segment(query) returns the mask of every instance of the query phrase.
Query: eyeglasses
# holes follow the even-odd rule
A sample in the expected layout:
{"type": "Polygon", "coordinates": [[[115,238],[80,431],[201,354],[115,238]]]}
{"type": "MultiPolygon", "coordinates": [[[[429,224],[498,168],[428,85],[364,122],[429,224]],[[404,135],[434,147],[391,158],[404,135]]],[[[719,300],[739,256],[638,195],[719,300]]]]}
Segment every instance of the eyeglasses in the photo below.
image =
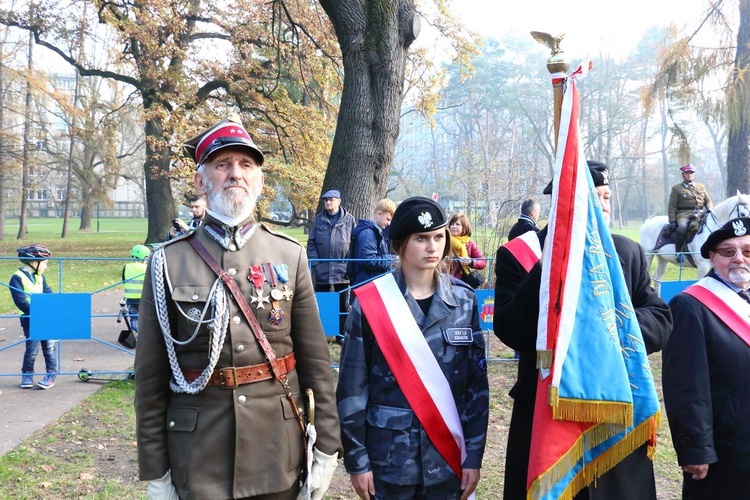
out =
{"type": "MultiPolygon", "coordinates": [[[[714,251],[723,257],[728,258],[732,258],[736,256],[738,249],[733,247],[726,247],[724,248],[716,248],[714,251]]],[[[744,258],[750,258],[750,248],[744,248],[741,250],[739,250],[744,258]]]]}

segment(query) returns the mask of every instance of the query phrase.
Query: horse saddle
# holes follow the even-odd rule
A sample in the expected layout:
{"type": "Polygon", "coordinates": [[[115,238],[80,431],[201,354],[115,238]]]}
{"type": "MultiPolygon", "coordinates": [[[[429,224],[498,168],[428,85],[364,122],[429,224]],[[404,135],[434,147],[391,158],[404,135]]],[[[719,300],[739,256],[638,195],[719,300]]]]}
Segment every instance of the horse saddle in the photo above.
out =
{"type": "MultiPolygon", "coordinates": [[[[668,244],[675,244],[674,234],[671,229],[669,224],[665,224],[662,228],[658,236],[654,247],[652,251],[655,251],[668,244]]],[[[697,228],[694,228],[692,222],[688,227],[688,231],[686,235],[685,245],[689,244],[694,238],[697,233],[697,228]]]]}

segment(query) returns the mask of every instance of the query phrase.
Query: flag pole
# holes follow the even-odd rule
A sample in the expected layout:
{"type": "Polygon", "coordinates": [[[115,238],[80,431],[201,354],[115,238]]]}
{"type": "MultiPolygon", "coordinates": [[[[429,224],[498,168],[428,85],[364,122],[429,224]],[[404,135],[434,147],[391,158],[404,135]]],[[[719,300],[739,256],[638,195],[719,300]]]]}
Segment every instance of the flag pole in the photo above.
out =
{"type": "Polygon", "coordinates": [[[564,82],[564,77],[567,73],[569,68],[569,62],[560,46],[565,34],[559,34],[555,37],[546,33],[533,31],[529,34],[538,42],[550,48],[551,54],[546,63],[547,69],[553,77],[553,83],[554,141],[555,153],[557,152],[559,131],[564,90],[563,86],[564,82]],[[559,77],[554,76],[558,73],[559,77]]]}

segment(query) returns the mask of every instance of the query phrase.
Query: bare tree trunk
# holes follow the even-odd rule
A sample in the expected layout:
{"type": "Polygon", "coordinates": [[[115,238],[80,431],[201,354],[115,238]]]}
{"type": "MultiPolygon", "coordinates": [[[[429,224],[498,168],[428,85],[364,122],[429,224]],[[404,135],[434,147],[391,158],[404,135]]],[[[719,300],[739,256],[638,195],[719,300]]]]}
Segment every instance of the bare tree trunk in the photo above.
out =
{"type": "MultiPolygon", "coordinates": [[[[63,211],[63,224],[61,238],[66,238],[67,236],[70,217],[70,201],[72,192],[73,172],[76,131],[77,116],[76,112],[79,99],[81,72],[76,68],[76,75],[74,91],[72,102],[72,111],[69,123],[69,145],[65,195],[63,211]]],[[[84,4],[84,15],[79,27],[78,40],[78,56],[82,62],[85,48],[84,40],[85,26],[85,16],[87,4],[84,4]]]]}
{"type": "MultiPolygon", "coordinates": [[[[26,90],[23,134],[22,157],[22,168],[23,172],[22,177],[21,202],[19,221],[19,229],[17,235],[17,239],[22,239],[26,233],[27,217],[27,200],[29,193],[29,149],[30,137],[31,115],[31,106],[32,102],[30,76],[33,69],[33,51],[34,41],[32,33],[29,34],[28,50],[27,69],[29,73],[29,77],[26,81],[26,90]]],[[[30,8],[33,10],[33,3],[30,8]]]]}
{"type": "MultiPolygon", "coordinates": [[[[76,76],[72,106],[72,113],[69,125],[69,142],[68,161],[66,177],[66,186],[63,213],[63,224],[61,238],[66,238],[68,233],[68,228],[70,216],[70,200],[72,192],[73,170],[76,131],[76,109],[78,100],[80,81],[81,76],[78,70],[76,70],[76,76]]],[[[83,48],[82,42],[80,47],[83,48]]]]}
{"type": "Polygon", "coordinates": [[[638,161],[641,175],[639,196],[640,196],[642,204],[642,219],[648,218],[649,216],[653,214],[653,210],[649,207],[649,198],[647,189],[648,183],[647,183],[646,160],[645,156],[647,149],[648,123],[649,122],[648,115],[644,114],[642,119],[641,142],[640,146],[641,154],[638,161]]]}
{"type": "Polygon", "coordinates": [[[341,191],[344,205],[356,218],[367,218],[378,198],[384,196],[398,136],[400,111],[403,95],[404,75],[407,51],[419,32],[419,21],[414,6],[414,0],[399,0],[348,2],[333,0],[319,0],[335,28],[343,57],[344,83],[335,136],[322,190],[337,189],[341,191]]]}
{"type": "Polygon", "coordinates": [[[727,157],[727,194],[731,195],[738,190],[743,193],[750,193],[750,151],[748,147],[750,138],[750,84],[747,73],[750,69],[750,0],[739,0],[740,21],[737,36],[737,49],[735,58],[733,87],[730,92],[731,96],[728,108],[730,115],[728,121],[729,125],[727,157]]]}
{"type": "Polygon", "coordinates": [[[669,181],[668,162],[668,151],[667,144],[669,128],[668,125],[666,109],[666,103],[664,97],[661,97],[659,103],[661,122],[660,132],[661,134],[661,147],[662,167],[663,189],[663,196],[661,209],[665,215],[667,212],[669,195],[671,190],[671,186],[669,181]]]}
{"type": "Polygon", "coordinates": [[[4,115],[5,106],[4,71],[4,66],[2,62],[4,59],[3,48],[3,44],[0,44],[0,241],[4,241],[5,223],[6,205],[5,201],[6,197],[6,183],[8,164],[6,161],[6,147],[4,131],[5,130],[4,115]]]}

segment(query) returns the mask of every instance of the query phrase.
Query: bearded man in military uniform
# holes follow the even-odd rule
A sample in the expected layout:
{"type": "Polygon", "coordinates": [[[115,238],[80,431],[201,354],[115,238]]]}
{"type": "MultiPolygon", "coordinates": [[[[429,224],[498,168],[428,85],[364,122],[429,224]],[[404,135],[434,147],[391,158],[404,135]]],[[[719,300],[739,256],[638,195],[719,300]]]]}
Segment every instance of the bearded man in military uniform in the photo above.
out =
{"type": "Polygon", "coordinates": [[[303,460],[304,437],[289,395],[302,407],[301,393],[312,388],[316,404],[317,439],[310,455],[312,465],[306,486],[308,498],[321,499],[331,480],[341,449],[329,353],[319,316],[304,249],[295,241],[255,221],[252,213],[264,182],[262,154],[237,118],[223,121],[185,143],[185,150],[198,166],[194,179],[197,190],[207,195],[208,205],[204,219],[198,228],[161,246],[151,255],[141,302],[139,342],[135,362],[135,400],[140,480],[149,481],[150,498],[230,498],[293,499],[297,497],[303,460]],[[234,281],[262,329],[260,342],[218,273],[234,281]],[[200,245],[224,272],[214,272],[200,254],[200,245]],[[271,346],[263,350],[264,336],[271,346]]]}

